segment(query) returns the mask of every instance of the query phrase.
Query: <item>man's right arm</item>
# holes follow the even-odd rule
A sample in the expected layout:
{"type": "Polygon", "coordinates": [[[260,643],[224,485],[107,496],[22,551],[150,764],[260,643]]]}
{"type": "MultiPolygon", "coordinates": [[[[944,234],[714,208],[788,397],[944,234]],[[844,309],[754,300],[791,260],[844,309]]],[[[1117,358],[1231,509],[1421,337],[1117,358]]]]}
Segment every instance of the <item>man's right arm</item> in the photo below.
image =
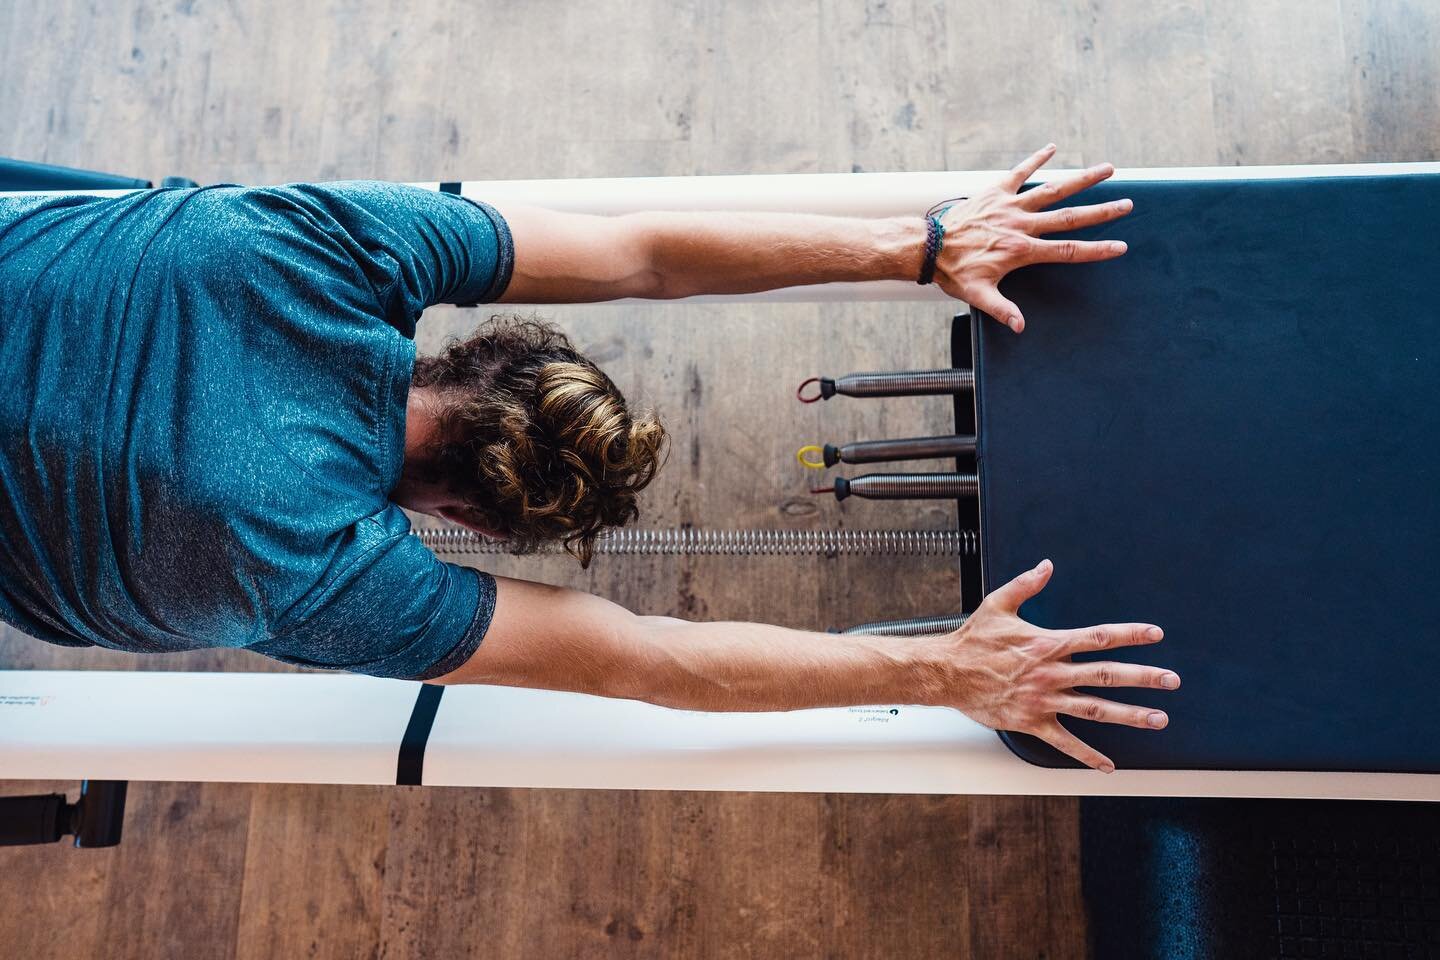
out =
{"type": "Polygon", "coordinates": [[[433,682],[505,684],[641,700],[675,708],[709,711],[774,711],[861,704],[916,704],[954,707],[989,727],[1033,733],[1083,763],[1108,772],[1114,764],[1059,725],[1058,713],[1155,730],[1168,722],[1163,712],[1125,705],[1074,690],[1078,687],[1178,688],[1179,678],[1170,670],[1128,663],[1071,663],[1070,654],[1159,641],[1160,630],[1149,624],[1104,625],[1080,630],[1045,630],[1026,623],[1017,616],[1020,605],[1043,588],[1053,569],[1047,561],[991,594],[961,630],[945,635],[903,638],[822,634],[755,623],[698,622],[638,616],[613,603],[585,593],[499,577],[494,618],[481,646],[465,665],[433,682]]]}

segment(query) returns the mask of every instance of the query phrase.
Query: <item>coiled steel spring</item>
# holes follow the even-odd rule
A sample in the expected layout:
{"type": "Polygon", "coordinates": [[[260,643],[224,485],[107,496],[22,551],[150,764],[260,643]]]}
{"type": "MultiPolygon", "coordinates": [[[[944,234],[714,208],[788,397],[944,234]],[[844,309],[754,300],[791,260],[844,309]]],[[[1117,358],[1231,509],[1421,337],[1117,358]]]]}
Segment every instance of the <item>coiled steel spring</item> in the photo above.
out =
{"type": "MultiPolygon", "coordinates": [[[[602,534],[595,543],[596,555],[759,556],[832,555],[903,556],[948,556],[975,555],[979,538],[974,530],[860,530],[712,529],[692,528],[620,529],[602,534]]],[[[511,552],[505,542],[492,540],[463,529],[421,528],[412,531],[425,545],[440,554],[503,554],[511,552]]],[[[563,553],[560,544],[547,544],[535,552],[547,554],[563,553]]]]}
{"type": "Polygon", "coordinates": [[[952,394],[973,391],[974,372],[968,369],[942,369],[891,373],[857,373],[838,378],[835,382],[836,393],[852,397],[884,397],[935,394],[952,394]]]}
{"type": "Polygon", "coordinates": [[[881,636],[917,636],[949,633],[955,631],[967,621],[969,615],[963,614],[949,615],[864,623],[845,629],[841,633],[881,636]]]}
{"type": "Polygon", "coordinates": [[[868,474],[850,478],[836,477],[831,486],[811,489],[812,494],[833,493],[838,501],[852,496],[875,500],[924,499],[953,499],[976,496],[978,492],[978,474],[932,473],[928,474],[868,474]]]}

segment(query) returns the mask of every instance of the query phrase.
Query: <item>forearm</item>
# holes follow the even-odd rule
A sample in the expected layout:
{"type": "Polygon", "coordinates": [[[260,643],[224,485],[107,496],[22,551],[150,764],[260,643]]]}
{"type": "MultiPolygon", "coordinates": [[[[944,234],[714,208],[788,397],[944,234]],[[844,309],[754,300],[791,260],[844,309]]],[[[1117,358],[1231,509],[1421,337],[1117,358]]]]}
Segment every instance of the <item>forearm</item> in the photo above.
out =
{"type": "Polygon", "coordinates": [[[939,702],[944,685],[943,666],[933,638],[903,638],[821,634],[755,623],[677,621],[640,617],[641,623],[633,638],[633,669],[622,667],[602,685],[627,691],[622,695],[674,708],[710,711],[778,711],[838,705],[939,702]]]}
{"type": "Polygon", "coordinates": [[[471,660],[441,683],[489,683],[571,691],[601,696],[641,700],[675,708],[711,711],[764,711],[872,703],[938,703],[947,688],[946,674],[955,664],[934,638],[890,638],[823,634],[752,623],[698,622],[635,615],[606,600],[579,592],[499,578],[496,608],[489,632],[471,660]]]}
{"type": "Polygon", "coordinates": [[[916,704],[954,707],[990,727],[1033,733],[1089,766],[1113,771],[1113,763],[1058,724],[1057,713],[1148,729],[1162,729],[1168,721],[1161,711],[1115,703],[1075,689],[1112,686],[1178,689],[1179,679],[1172,671],[1136,664],[1096,661],[1073,664],[1071,655],[1160,641],[1162,631],[1150,624],[1101,625],[1078,630],[1045,630],[1021,621],[1017,609],[1044,587],[1054,567],[1045,561],[990,594],[959,631],[941,636],[905,638],[821,634],[753,623],[695,623],[663,617],[640,617],[607,600],[577,591],[499,577],[492,619],[482,644],[464,665],[433,682],[502,684],[642,700],[673,708],[708,711],[774,711],[861,704],[916,704]]]}
{"type": "Polygon", "coordinates": [[[502,301],[520,303],[595,302],[625,298],[670,299],[708,293],[741,293],[825,282],[916,278],[922,262],[926,228],[922,218],[863,219],[779,213],[686,212],[644,212],[613,216],[571,214],[520,205],[504,205],[501,210],[513,237],[515,257],[511,279],[502,301]]]}
{"type": "Polygon", "coordinates": [[[830,282],[859,282],[892,279],[914,280],[921,267],[926,232],[925,221],[920,217],[865,219],[777,213],[670,213],[648,212],[624,216],[644,239],[656,286],[649,296],[662,300],[702,294],[734,294],[830,282]]]}

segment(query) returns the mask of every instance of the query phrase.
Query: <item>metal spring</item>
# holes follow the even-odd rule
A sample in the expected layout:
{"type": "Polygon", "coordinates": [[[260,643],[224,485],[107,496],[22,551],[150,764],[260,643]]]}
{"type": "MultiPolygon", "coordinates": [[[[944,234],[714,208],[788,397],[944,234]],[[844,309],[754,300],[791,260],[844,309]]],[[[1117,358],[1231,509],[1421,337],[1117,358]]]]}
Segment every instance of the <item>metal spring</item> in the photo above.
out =
{"type": "Polygon", "coordinates": [[[964,614],[950,615],[864,623],[846,629],[841,633],[883,636],[916,636],[948,633],[956,630],[966,622],[968,615],[964,614]]]}
{"type": "MultiPolygon", "coordinates": [[[[595,543],[595,553],[606,555],[752,556],[837,555],[938,556],[975,555],[979,537],[974,530],[865,530],[705,529],[690,528],[620,529],[605,532],[595,543]]],[[[420,528],[412,531],[424,544],[439,554],[510,554],[507,543],[488,539],[464,529],[420,528]]],[[[546,554],[563,553],[560,544],[546,544],[535,552],[546,554]]]]}
{"type": "Polygon", "coordinates": [[[834,492],[838,501],[851,496],[877,500],[916,499],[949,499],[974,496],[978,493],[978,478],[977,474],[934,473],[930,474],[868,474],[850,478],[836,477],[832,488],[823,488],[812,492],[834,492]]]}
{"type": "Polygon", "coordinates": [[[881,397],[915,395],[954,394],[974,390],[974,371],[969,369],[939,369],[939,370],[849,374],[835,380],[835,392],[849,397],[881,397]]]}

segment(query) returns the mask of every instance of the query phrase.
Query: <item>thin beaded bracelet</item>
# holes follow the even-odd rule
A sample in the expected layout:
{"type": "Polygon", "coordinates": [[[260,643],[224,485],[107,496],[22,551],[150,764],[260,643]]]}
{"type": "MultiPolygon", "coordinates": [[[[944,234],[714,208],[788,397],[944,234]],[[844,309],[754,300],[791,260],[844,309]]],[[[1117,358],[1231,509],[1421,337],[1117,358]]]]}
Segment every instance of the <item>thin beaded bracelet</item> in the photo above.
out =
{"type": "Polygon", "coordinates": [[[943,247],[945,228],[938,218],[932,215],[926,215],[927,234],[924,260],[917,281],[917,285],[927,285],[933,282],[937,258],[943,247]]]}

